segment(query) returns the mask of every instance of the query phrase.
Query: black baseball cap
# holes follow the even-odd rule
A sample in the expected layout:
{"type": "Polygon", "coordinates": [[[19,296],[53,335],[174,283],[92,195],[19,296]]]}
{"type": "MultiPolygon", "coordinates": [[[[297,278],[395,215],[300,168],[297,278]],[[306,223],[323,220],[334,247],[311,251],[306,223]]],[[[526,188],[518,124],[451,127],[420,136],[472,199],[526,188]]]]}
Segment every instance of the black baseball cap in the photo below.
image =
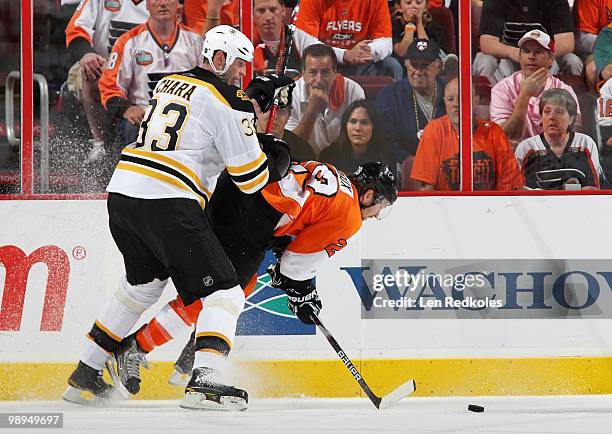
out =
{"type": "Polygon", "coordinates": [[[440,48],[438,44],[433,40],[429,39],[415,39],[410,45],[407,50],[405,55],[405,59],[421,59],[426,60],[433,61],[440,58],[440,48]]]}

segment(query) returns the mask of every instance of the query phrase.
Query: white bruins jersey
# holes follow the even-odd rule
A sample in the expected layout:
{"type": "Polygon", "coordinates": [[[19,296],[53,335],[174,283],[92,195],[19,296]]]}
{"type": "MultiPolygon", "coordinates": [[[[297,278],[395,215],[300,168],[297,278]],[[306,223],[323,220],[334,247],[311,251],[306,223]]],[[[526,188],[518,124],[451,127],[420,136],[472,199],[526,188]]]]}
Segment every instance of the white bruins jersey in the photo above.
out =
{"type": "Polygon", "coordinates": [[[102,105],[107,109],[107,103],[111,98],[116,97],[129,100],[130,104],[145,106],[147,105],[159,80],[167,75],[190,70],[200,64],[203,41],[202,37],[198,34],[177,23],[173,34],[167,44],[160,41],[149,27],[149,23],[144,23],[123,34],[115,44],[109,58],[108,68],[104,70],[99,85],[102,105]]]}
{"type": "Polygon", "coordinates": [[[82,37],[90,43],[96,53],[107,58],[115,42],[122,34],[147,20],[149,16],[146,6],[146,0],[82,0],[76,10],[65,31],[66,35],[66,47],[76,38],[82,37]]]}
{"type": "Polygon", "coordinates": [[[251,102],[241,89],[225,83],[211,72],[198,67],[188,72],[168,76],[159,81],[141,124],[137,141],[124,149],[106,191],[143,199],[170,198],[187,198],[197,200],[203,208],[214,190],[218,176],[225,167],[232,180],[244,193],[251,194],[257,192],[267,184],[269,176],[267,159],[260,146],[256,134],[254,111],[251,102]]]}

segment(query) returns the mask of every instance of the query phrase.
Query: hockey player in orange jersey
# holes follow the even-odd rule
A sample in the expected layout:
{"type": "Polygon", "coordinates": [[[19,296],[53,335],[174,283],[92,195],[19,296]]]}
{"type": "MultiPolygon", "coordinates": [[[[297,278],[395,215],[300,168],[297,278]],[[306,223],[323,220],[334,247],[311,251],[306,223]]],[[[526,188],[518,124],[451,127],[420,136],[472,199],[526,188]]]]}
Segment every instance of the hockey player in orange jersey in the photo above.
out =
{"type": "MultiPolygon", "coordinates": [[[[232,263],[246,292],[251,291],[257,269],[262,261],[266,250],[281,245],[278,262],[268,270],[271,277],[270,284],[286,293],[288,306],[303,323],[311,323],[310,312],[318,314],[322,306],[313,280],[317,270],[324,261],[348,245],[361,228],[363,220],[377,216],[396,201],[397,191],[394,176],[387,166],[379,162],[365,163],[353,174],[347,176],[330,165],[314,161],[292,164],[288,174],[279,181],[268,185],[257,194],[248,196],[241,193],[231,182],[228,176],[221,175],[209,207],[213,229],[232,263]]],[[[134,383],[140,383],[140,366],[145,363],[145,354],[177,336],[187,334],[192,328],[202,306],[199,302],[186,306],[179,297],[165,306],[153,320],[125,339],[137,342],[135,352],[115,356],[121,380],[128,389],[134,391],[134,383]]],[[[189,374],[194,357],[193,339],[190,339],[177,362],[171,383],[180,384],[178,374],[189,374]]]]}

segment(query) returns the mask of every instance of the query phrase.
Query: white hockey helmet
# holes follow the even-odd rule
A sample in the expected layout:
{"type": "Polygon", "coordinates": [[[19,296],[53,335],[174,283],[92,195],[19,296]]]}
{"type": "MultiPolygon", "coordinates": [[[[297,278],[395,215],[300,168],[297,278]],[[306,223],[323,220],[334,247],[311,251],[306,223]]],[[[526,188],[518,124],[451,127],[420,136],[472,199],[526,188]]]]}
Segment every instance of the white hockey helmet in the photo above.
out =
{"type": "Polygon", "coordinates": [[[208,61],[215,72],[220,75],[224,74],[237,58],[250,62],[253,60],[254,47],[252,43],[243,33],[228,25],[220,25],[211,29],[206,33],[203,45],[202,54],[208,61]],[[213,59],[214,53],[218,50],[223,51],[226,55],[226,61],[222,70],[218,72],[213,63],[213,59]]]}

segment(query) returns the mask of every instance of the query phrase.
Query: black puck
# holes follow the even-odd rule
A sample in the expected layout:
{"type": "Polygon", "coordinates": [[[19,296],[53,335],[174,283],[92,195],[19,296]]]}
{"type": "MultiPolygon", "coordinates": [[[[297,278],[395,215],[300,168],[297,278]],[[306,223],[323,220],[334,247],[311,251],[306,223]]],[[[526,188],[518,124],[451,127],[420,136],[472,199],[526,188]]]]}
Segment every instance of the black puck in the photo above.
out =
{"type": "Polygon", "coordinates": [[[468,404],[468,410],[474,412],[479,412],[477,413],[484,412],[484,407],[482,406],[470,404],[469,406],[468,404]]]}

